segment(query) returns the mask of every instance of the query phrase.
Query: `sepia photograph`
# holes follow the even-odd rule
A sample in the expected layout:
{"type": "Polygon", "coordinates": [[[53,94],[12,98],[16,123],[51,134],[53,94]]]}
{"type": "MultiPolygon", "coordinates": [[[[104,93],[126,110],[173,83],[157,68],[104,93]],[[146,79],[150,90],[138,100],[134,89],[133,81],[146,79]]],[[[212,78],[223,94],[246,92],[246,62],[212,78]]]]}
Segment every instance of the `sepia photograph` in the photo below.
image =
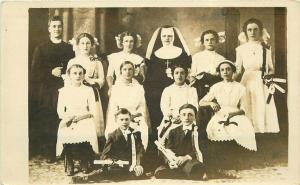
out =
{"type": "MultiPolygon", "coordinates": [[[[26,184],[38,184],[157,183],[200,183],[204,184],[245,183],[255,184],[262,183],[287,184],[293,171],[299,172],[300,164],[297,158],[299,133],[297,123],[299,106],[291,97],[299,95],[295,81],[300,80],[298,75],[290,81],[292,74],[299,73],[299,62],[292,72],[294,62],[288,62],[291,58],[288,54],[299,51],[299,46],[288,47],[293,35],[289,33],[289,6],[276,5],[272,6],[226,6],[221,3],[215,5],[171,6],[159,6],[140,5],[132,4],[101,6],[101,3],[93,5],[87,4],[60,6],[56,4],[41,6],[27,6],[25,36],[20,43],[26,46],[22,56],[22,64],[24,73],[22,83],[25,109],[20,111],[26,119],[21,123],[24,133],[24,148],[23,163],[19,170],[28,175],[26,184]]],[[[2,138],[9,133],[4,121],[2,125],[2,138]]],[[[8,142],[21,142],[16,133],[6,138],[16,138],[8,142]]],[[[1,168],[5,170],[9,162],[3,162],[1,168]]],[[[11,31],[5,27],[1,33],[11,31]]],[[[2,149],[10,145],[3,142],[2,149]]],[[[15,54],[11,51],[4,58],[15,54]]],[[[7,110],[4,105],[1,114],[7,110]]]]}

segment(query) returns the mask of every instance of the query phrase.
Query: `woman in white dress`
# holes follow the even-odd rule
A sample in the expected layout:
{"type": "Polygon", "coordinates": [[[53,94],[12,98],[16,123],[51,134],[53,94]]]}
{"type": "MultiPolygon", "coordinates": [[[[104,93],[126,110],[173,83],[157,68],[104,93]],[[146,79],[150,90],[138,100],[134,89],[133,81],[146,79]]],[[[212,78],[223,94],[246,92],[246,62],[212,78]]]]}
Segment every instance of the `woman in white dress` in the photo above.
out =
{"type": "Polygon", "coordinates": [[[200,100],[199,105],[202,106],[209,106],[214,110],[215,114],[208,123],[206,131],[209,139],[210,158],[208,159],[209,163],[214,163],[217,165],[211,165],[212,167],[223,168],[218,163],[226,162],[230,164],[226,168],[234,166],[240,156],[240,152],[246,152],[236,145],[237,144],[251,151],[256,151],[257,149],[254,129],[251,122],[244,114],[243,105],[244,105],[245,87],[241,84],[233,80],[232,76],[236,69],[235,65],[231,61],[225,60],[218,65],[217,70],[223,79],[223,81],[217,83],[211,87],[209,92],[200,100]],[[230,156],[235,156],[234,158],[230,158],[230,156]]]}
{"type": "MultiPolygon", "coordinates": [[[[100,90],[103,86],[105,82],[103,67],[101,62],[97,57],[97,56],[92,55],[92,48],[95,44],[94,39],[90,34],[86,33],[82,33],[77,37],[76,42],[78,50],[77,55],[77,56],[69,61],[68,66],[68,67],[75,64],[80,64],[86,71],[86,73],[85,78],[83,83],[88,86],[91,86],[94,92],[94,95],[96,103],[96,110],[94,119],[96,124],[95,123],[95,128],[97,132],[97,135],[100,139],[100,137],[104,137],[105,124],[104,119],[101,99],[100,94],[100,90]]],[[[64,84],[67,85],[68,81],[67,77],[64,84]]]]}
{"type": "Polygon", "coordinates": [[[70,84],[60,89],[59,92],[57,111],[60,119],[62,119],[59,126],[57,138],[56,152],[56,156],[60,156],[65,153],[66,167],[67,175],[73,175],[74,171],[74,156],[78,155],[80,159],[81,168],[84,173],[87,173],[89,169],[89,162],[91,166],[95,154],[99,153],[97,135],[95,127],[94,117],[96,113],[96,104],[92,88],[91,88],[82,84],[86,72],[84,68],[77,64],[75,64],[68,67],[67,74],[70,80],[70,84]]]}
{"type": "Polygon", "coordinates": [[[242,77],[241,78],[241,82],[246,88],[246,101],[244,107],[246,115],[252,122],[256,133],[279,133],[279,126],[276,107],[273,96],[268,104],[266,103],[269,92],[267,86],[263,82],[263,78],[269,75],[274,73],[274,67],[272,61],[271,50],[262,42],[263,30],[263,26],[261,21],[252,18],[248,20],[244,23],[243,30],[247,40],[246,44],[243,44],[236,48],[236,61],[238,78],[242,77]]]}
{"type": "Polygon", "coordinates": [[[187,104],[191,104],[198,108],[198,98],[196,88],[188,86],[185,82],[189,70],[185,67],[177,64],[172,69],[173,78],[174,82],[173,84],[165,88],[162,94],[161,99],[160,106],[163,113],[164,117],[158,129],[158,140],[164,144],[167,137],[169,131],[174,128],[181,125],[179,122],[179,109],[182,105],[187,104]],[[173,124],[169,123],[172,122],[173,124]]]}
{"type": "Polygon", "coordinates": [[[124,61],[128,61],[132,62],[135,66],[134,77],[134,81],[139,81],[137,82],[143,83],[145,79],[144,58],[134,53],[134,50],[141,46],[141,37],[137,34],[131,32],[125,31],[117,36],[116,39],[117,47],[122,50],[122,51],[108,55],[107,57],[109,64],[107,73],[107,77],[106,77],[109,88],[108,94],[110,97],[112,86],[116,80],[121,74],[120,73],[120,66],[124,61]]]}
{"type": "Polygon", "coordinates": [[[147,113],[147,108],[144,95],[145,93],[143,87],[139,84],[134,82],[133,78],[134,70],[134,64],[129,61],[126,61],[121,64],[120,69],[120,77],[116,80],[115,85],[112,86],[111,96],[109,102],[107,117],[107,126],[105,132],[106,137],[118,127],[114,119],[114,115],[117,110],[121,108],[125,108],[129,110],[132,116],[133,120],[130,126],[135,129],[139,130],[141,132],[142,142],[145,149],[147,148],[148,144],[148,131],[150,124],[149,117],[147,113]]]}

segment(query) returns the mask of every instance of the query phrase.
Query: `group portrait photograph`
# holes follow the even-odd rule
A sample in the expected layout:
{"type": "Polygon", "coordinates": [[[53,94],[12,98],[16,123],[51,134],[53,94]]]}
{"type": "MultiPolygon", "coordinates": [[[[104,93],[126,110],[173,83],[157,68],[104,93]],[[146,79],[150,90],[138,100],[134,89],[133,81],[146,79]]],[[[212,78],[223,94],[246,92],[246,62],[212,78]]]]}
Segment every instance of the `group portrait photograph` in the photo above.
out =
{"type": "Polygon", "coordinates": [[[289,178],[292,150],[295,145],[290,144],[291,134],[297,133],[290,124],[297,125],[290,113],[294,100],[290,100],[292,83],[289,76],[291,65],[288,53],[294,49],[288,46],[290,40],[288,18],[289,9],[283,6],[265,7],[228,6],[152,7],[130,6],[102,7],[101,3],[96,6],[66,6],[33,7],[28,8],[27,57],[27,100],[26,146],[27,156],[25,165],[29,184],[36,184],[159,183],[198,183],[203,184],[248,183],[253,184],[272,181],[283,184],[289,178]]]}

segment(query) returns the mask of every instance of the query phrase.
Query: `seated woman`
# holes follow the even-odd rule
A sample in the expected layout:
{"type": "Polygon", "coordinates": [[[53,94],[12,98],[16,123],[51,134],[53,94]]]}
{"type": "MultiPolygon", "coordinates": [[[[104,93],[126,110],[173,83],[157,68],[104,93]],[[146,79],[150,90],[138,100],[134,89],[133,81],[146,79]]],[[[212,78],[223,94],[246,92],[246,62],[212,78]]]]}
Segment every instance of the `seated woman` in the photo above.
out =
{"type": "Polygon", "coordinates": [[[198,98],[197,93],[195,88],[188,86],[185,82],[188,73],[188,69],[181,65],[177,64],[172,68],[172,72],[174,83],[171,85],[165,88],[162,94],[160,106],[164,116],[163,120],[161,124],[158,128],[158,139],[163,145],[170,130],[176,127],[181,125],[179,119],[179,109],[182,105],[187,104],[191,104],[196,107],[198,107],[198,98]]]}
{"type": "Polygon", "coordinates": [[[135,66],[134,76],[134,80],[136,83],[136,80],[141,83],[143,83],[145,79],[144,65],[144,58],[134,53],[135,49],[139,48],[141,45],[141,39],[140,35],[130,32],[126,31],[116,36],[117,47],[123,51],[113,53],[107,56],[108,62],[109,60],[109,65],[106,79],[109,87],[108,95],[110,96],[112,87],[117,78],[120,76],[120,66],[124,61],[128,61],[132,62],[135,66]]]}
{"type": "Polygon", "coordinates": [[[60,89],[59,92],[57,111],[61,121],[59,126],[57,138],[56,152],[56,156],[61,156],[63,153],[65,157],[67,175],[74,175],[74,163],[73,159],[77,154],[80,159],[81,169],[86,174],[89,170],[89,163],[93,161],[95,153],[99,153],[97,135],[95,128],[94,116],[96,112],[96,105],[92,88],[91,88],[82,84],[86,73],[86,71],[81,65],[75,64],[68,67],[67,74],[70,80],[70,84],[67,86],[60,89]]]}
{"type": "Polygon", "coordinates": [[[120,76],[117,80],[115,84],[112,88],[111,95],[109,102],[108,110],[107,115],[107,126],[105,132],[106,138],[109,133],[114,131],[119,126],[115,122],[114,115],[117,110],[121,108],[127,108],[131,113],[133,120],[130,125],[131,127],[140,131],[143,143],[146,150],[148,143],[148,129],[150,125],[149,117],[147,115],[147,111],[143,87],[137,83],[134,83],[133,78],[134,68],[134,64],[129,61],[126,61],[121,64],[120,69],[120,76]]]}
{"type": "MultiPolygon", "coordinates": [[[[257,149],[254,129],[250,120],[244,115],[243,104],[243,99],[245,95],[245,87],[232,79],[233,74],[236,70],[235,66],[231,61],[225,60],[218,65],[217,69],[224,81],[217,83],[211,87],[207,95],[202,98],[199,103],[200,106],[209,106],[216,112],[209,122],[206,130],[208,138],[211,141],[208,146],[210,151],[208,152],[210,156],[208,159],[209,166],[214,170],[214,168],[229,169],[237,169],[239,160],[241,156],[245,151],[240,149],[242,148],[237,146],[239,145],[251,151],[256,151],[257,149]]],[[[235,171],[232,172],[235,174],[228,174],[236,177],[235,171]]]]}
{"type": "MultiPolygon", "coordinates": [[[[80,33],[76,40],[77,47],[78,49],[76,57],[70,60],[68,64],[68,67],[75,64],[80,64],[86,71],[86,73],[84,81],[83,80],[84,85],[90,86],[93,88],[95,100],[96,102],[96,111],[94,117],[96,128],[98,138],[100,139],[100,137],[104,137],[104,133],[105,127],[103,112],[101,99],[100,94],[100,90],[103,86],[105,81],[104,77],[104,73],[102,64],[100,60],[92,54],[92,47],[95,46],[95,42],[93,37],[90,34],[86,33],[80,33]]],[[[67,77],[65,83],[66,86],[68,82],[68,78],[67,77]]]]}

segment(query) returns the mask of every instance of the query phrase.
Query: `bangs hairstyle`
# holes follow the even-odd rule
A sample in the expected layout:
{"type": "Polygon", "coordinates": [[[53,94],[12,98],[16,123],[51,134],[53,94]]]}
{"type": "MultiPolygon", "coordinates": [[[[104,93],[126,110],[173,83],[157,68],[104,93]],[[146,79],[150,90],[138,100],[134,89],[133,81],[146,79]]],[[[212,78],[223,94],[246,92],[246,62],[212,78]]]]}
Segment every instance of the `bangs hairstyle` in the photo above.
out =
{"type": "Polygon", "coordinates": [[[236,67],[232,62],[228,60],[225,60],[220,63],[219,64],[216,69],[217,72],[220,73],[220,68],[222,64],[226,64],[225,63],[230,65],[232,69],[233,72],[236,72],[236,67]]]}
{"type": "Polygon", "coordinates": [[[115,114],[114,113],[115,119],[116,119],[118,115],[123,114],[128,114],[131,118],[131,114],[129,110],[125,108],[121,108],[117,110],[115,114]]]}
{"type": "Polygon", "coordinates": [[[130,64],[133,68],[134,69],[135,68],[134,64],[130,61],[124,61],[120,66],[120,72],[121,72],[123,67],[128,64],[130,64]]]}
{"type": "Polygon", "coordinates": [[[93,46],[95,42],[94,43],[94,39],[93,36],[87,33],[81,33],[81,35],[80,33],[76,39],[76,44],[78,45],[80,41],[80,39],[85,38],[83,37],[87,37],[90,41],[92,46],[93,46]]]}
{"type": "Polygon", "coordinates": [[[51,22],[54,21],[60,21],[63,27],[63,21],[61,17],[59,16],[53,16],[49,18],[48,23],[48,27],[49,27],[51,22]]]}
{"type": "Polygon", "coordinates": [[[81,68],[83,70],[83,74],[86,74],[86,69],[84,69],[81,65],[77,64],[74,64],[70,66],[67,70],[67,74],[70,75],[70,72],[72,68],[81,68]]]}
{"type": "Polygon", "coordinates": [[[136,48],[137,44],[137,37],[136,33],[127,31],[123,32],[120,34],[120,44],[123,49],[123,41],[125,36],[129,36],[133,37],[134,43],[133,48],[136,49],[137,47],[136,48]]]}
{"type": "Polygon", "coordinates": [[[180,68],[184,69],[185,73],[185,77],[187,77],[188,73],[188,68],[185,66],[180,64],[176,64],[171,68],[172,76],[174,76],[174,72],[176,68],[180,68]]]}
{"type": "Polygon", "coordinates": [[[194,112],[196,116],[197,112],[197,109],[194,105],[190,104],[186,104],[182,105],[179,109],[179,113],[182,111],[180,110],[187,109],[192,109],[194,112]]]}
{"type": "Polygon", "coordinates": [[[252,18],[248,19],[243,25],[243,29],[242,27],[244,34],[245,32],[245,34],[248,39],[247,31],[247,27],[249,24],[253,24],[253,23],[257,25],[259,29],[260,35],[262,35],[263,27],[263,25],[261,21],[255,18],[252,18]]]}
{"type": "Polygon", "coordinates": [[[204,31],[201,35],[201,44],[205,43],[204,42],[204,36],[208,34],[210,34],[214,35],[215,40],[216,38],[216,43],[219,43],[219,36],[217,32],[213,30],[208,30],[204,31]]]}

